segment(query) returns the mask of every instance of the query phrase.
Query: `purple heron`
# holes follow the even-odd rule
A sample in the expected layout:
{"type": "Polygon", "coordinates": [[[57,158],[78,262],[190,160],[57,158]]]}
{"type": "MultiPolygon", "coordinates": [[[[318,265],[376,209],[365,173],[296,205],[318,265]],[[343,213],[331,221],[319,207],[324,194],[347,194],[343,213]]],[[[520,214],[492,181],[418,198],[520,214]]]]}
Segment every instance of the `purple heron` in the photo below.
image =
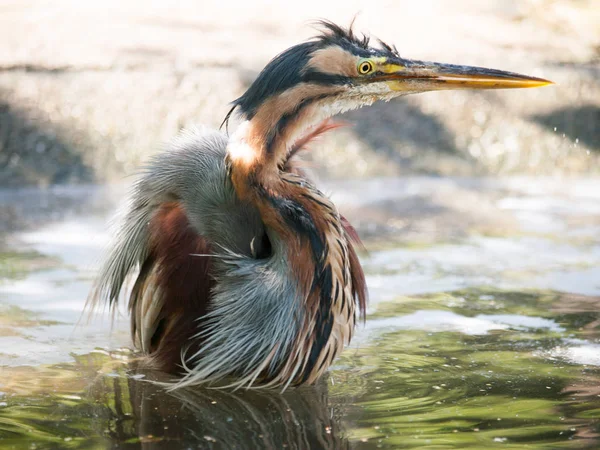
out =
{"type": "Polygon", "coordinates": [[[223,123],[235,112],[242,121],[231,135],[204,128],[183,132],[166,150],[153,158],[132,191],[129,209],[113,242],[89,301],[92,306],[105,302],[114,308],[128,275],[138,275],[129,296],[133,344],[161,370],[180,374],[175,387],[204,383],[232,387],[289,386],[315,382],[354,335],[357,312],[364,316],[367,298],[365,279],[354,247],[358,236],[327,197],[311,182],[295,162],[298,150],[309,140],[333,127],[327,120],[338,113],[409,94],[444,89],[492,89],[536,87],[551,84],[548,80],[492,69],[411,60],[401,57],[396,48],[379,41],[373,45],[368,38],[329,22],[323,22],[321,35],[288,49],[268,63],[244,94],[235,100],[223,123]]]}

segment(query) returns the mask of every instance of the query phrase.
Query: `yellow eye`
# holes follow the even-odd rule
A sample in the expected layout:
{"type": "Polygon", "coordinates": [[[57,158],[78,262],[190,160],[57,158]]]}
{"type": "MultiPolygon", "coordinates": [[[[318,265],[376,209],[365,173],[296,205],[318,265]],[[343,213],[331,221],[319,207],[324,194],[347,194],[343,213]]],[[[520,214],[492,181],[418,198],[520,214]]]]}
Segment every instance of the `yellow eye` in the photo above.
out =
{"type": "Polygon", "coordinates": [[[364,75],[369,73],[373,71],[373,64],[369,61],[361,61],[363,62],[359,63],[358,70],[359,74],[364,75]]]}

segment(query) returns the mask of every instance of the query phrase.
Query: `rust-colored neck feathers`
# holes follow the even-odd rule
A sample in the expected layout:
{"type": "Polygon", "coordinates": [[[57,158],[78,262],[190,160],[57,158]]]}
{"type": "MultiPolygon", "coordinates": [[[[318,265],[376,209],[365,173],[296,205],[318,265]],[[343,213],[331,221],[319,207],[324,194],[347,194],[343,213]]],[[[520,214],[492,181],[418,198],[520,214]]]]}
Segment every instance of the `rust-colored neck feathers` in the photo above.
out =
{"type": "Polygon", "coordinates": [[[237,193],[242,199],[251,200],[249,197],[257,192],[255,188],[259,187],[272,193],[286,188],[281,183],[280,170],[291,172],[292,160],[302,148],[306,148],[307,144],[329,131],[342,126],[327,119],[313,127],[309,116],[312,107],[308,107],[306,111],[298,111],[293,119],[287,119],[285,114],[280,115],[279,119],[269,118],[270,114],[265,117],[259,111],[253,119],[242,123],[231,139],[228,148],[228,159],[232,169],[232,181],[237,193]],[[279,123],[280,132],[275,132],[268,127],[279,123]],[[281,125],[282,121],[289,122],[284,129],[281,125]]]}
{"type": "Polygon", "coordinates": [[[232,137],[232,141],[228,149],[230,160],[237,166],[247,166],[258,171],[265,169],[277,170],[290,156],[290,149],[294,147],[299,148],[295,143],[299,141],[307,141],[329,130],[332,126],[316,126],[312,132],[304,134],[307,129],[311,129],[315,125],[315,117],[319,117],[315,110],[326,97],[339,88],[325,86],[321,87],[306,85],[302,83],[290,91],[268,100],[260,107],[252,119],[243,123],[232,137]]]}
{"type": "Polygon", "coordinates": [[[256,206],[266,227],[274,231],[284,244],[290,274],[295,280],[305,314],[298,331],[297,350],[289,358],[282,371],[294,384],[311,383],[319,377],[352,336],[356,319],[356,303],[363,313],[366,300],[366,291],[363,272],[350,241],[355,232],[340,216],[332,202],[305,179],[290,160],[303,146],[320,135],[338,126],[327,121],[311,129],[288,146],[283,141],[275,147],[280,154],[275,162],[261,141],[262,124],[257,125],[254,119],[243,124],[229,145],[228,154],[233,185],[238,195],[256,206]]]}

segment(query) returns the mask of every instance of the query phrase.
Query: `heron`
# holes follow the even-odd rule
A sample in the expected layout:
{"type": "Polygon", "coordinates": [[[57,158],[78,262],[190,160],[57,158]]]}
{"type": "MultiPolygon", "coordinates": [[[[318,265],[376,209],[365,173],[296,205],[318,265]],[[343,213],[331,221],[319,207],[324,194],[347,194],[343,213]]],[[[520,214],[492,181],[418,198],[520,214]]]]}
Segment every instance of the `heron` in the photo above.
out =
{"type": "Polygon", "coordinates": [[[114,310],[121,296],[127,294],[133,344],[156,369],[177,375],[171,388],[203,384],[216,387],[241,388],[277,387],[282,389],[316,382],[351,339],[358,321],[365,316],[368,291],[356,248],[360,242],[356,232],[331,201],[315,185],[299,163],[298,153],[313,139],[337,126],[329,119],[343,112],[408,94],[447,89],[490,89],[538,87],[552,84],[548,80],[500,70],[406,59],[392,46],[328,21],[321,21],[319,35],[285,50],[269,62],[242,96],[234,100],[223,122],[227,131],[231,116],[236,113],[240,124],[230,133],[201,127],[183,132],[164,150],[152,158],[133,187],[127,209],[88,300],[92,308],[104,303],[114,310]]]}

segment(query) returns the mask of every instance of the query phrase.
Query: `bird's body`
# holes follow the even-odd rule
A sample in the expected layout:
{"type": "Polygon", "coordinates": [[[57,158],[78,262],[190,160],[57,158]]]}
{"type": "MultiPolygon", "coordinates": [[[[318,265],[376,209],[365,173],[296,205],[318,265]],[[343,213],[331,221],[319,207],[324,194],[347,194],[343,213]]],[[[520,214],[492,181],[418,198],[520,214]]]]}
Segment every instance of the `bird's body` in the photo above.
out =
{"type": "Polygon", "coordinates": [[[355,294],[364,306],[364,278],[336,207],[306,179],[293,171],[284,173],[280,180],[294,192],[288,196],[267,197],[278,206],[258,205],[240,200],[234,188],[226,161],[228,138],[219,132],[204,128],[183,133],[170,149],[156,157],[136,186],[126,222],[135,226],[124,231],[106,267],[114,286],[119,286],[132,265],[142,261],[130,298],[132,333],[137,347],[154,358],[155,364],[163,370],[176,371],[181,362],[181,349],[189,346],[187,356],[198,355],[193,374],[203,380],[216,381],[234,374],[240,386],[269,381],[278,384],[312,382],[350,339],[355,322],[355,294]],[[260,218],[276,208],[285,210],[293,229],[260,218]],[[290,247],[297,256],[291,265],[288,256],[290,247]],[[164,167],[171,167],[173,172],[164,172],[164,167]]]}
{"type": "Polygon", "coordinates": [[[312,41],[292,47],[271,61],[244,95],[233,103],[243,121],[231,136],[201,128],[183,133],[167,150],[154,158],[135,187],[130,205],[91,297],[93,305],[102,300],[114,305],[128,275],[138,273],[129,300],[133,341],[162,370],[185,373],[176,386],[204,383],[242,387],[295,385],[315,382],[352,337],[359,312],[364,314],[367,294],[364,276],[353,245],[357,235],[326,195],[320,193],[294,161],[298,151],[307,141],[333,127],[326,118],[344,111],[413,92],[436,89],[468,87],[521,87],[548,84],[543,80],[492,70],[404,60],[390,46],[370,47],[368,41],[330,23],[325,23],[326,32],[312,41]]]}

